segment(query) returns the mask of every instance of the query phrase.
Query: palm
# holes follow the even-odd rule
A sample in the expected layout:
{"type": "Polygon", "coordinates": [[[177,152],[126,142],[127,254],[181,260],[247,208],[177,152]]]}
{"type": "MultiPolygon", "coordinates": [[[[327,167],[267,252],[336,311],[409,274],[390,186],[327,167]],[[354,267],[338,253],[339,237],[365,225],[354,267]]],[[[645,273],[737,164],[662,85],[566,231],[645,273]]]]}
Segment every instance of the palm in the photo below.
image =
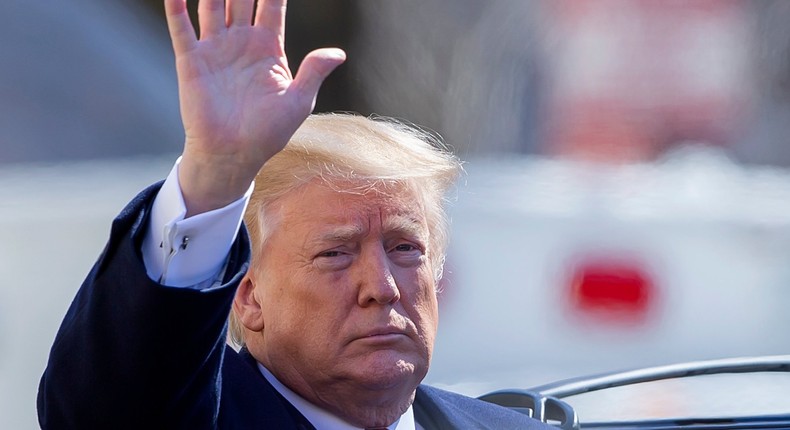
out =
{"type": "Polygon", "coordinates": [[[281,47],[265,28],[233,28],[221,37],[200,41],[196,48],[179,57],[177,65],[181,91],[181,108],[187,139],[191,142],[201,142],[220,153],[237,152],[245,149],[262,151],[271,155],[283,146],[288,137],[308,114],[312,107],[309,100],[303,100],[298,92],[289,90],[293,80],[281,47]]]}

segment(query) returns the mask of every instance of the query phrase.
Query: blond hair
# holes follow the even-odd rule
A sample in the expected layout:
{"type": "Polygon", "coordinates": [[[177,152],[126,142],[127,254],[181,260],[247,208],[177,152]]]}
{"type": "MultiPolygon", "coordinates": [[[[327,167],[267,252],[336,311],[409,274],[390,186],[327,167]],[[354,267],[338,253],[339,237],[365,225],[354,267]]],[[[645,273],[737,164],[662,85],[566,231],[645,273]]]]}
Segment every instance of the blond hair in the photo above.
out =
{"type": "MultiPolygon", "coordinates": [[[[285,147],[268,161],[257,175],[254,189],[244,218],[252,244],[252,265],[262,257],[261,250],[267,235],[266,212],[269,205],[280,197],[317,178],[340,191],[359,192],[382,190],[393,184],[407,184],[421,196],[424,202],[430,237],[430,257],[433,263],[437,282],[441,276],[448,237],[448,221],[445,210],[446,195],[461,173],[461,163],[444,145],[437,136],[413,125],[385,117],[363,117],[358,115],[333,113],[311,115],[296,132],[285,147]],[[349,183],[360,184],[360,188],[348,188],[349,183]]],[[[230,318],[230,337],[233,342],[243,346],[243,328],[232,312],[230,318]]]]}

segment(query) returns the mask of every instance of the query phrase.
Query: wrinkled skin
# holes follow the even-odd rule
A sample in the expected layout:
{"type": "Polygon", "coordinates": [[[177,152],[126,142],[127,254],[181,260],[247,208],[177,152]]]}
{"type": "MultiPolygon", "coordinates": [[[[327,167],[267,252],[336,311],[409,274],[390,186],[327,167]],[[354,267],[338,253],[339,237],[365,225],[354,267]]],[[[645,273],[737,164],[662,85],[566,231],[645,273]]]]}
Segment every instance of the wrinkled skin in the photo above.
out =
{"type": "Polygon", "coordinates": [[[336,191],[314,181],[276,201],[267,221],[270,233],[263,246],[260,258],[242,283],[234,307],[247,330],[246,341],[251,353],[284,383],[303,397],[354,424],[362,426],[386,426],[399,417],[413,401],[414,391],[428,370],[438,321],[437,301],[426,217],[418,198],[404,186],[390,193],[369,192],[363,195],[336,191]]]}

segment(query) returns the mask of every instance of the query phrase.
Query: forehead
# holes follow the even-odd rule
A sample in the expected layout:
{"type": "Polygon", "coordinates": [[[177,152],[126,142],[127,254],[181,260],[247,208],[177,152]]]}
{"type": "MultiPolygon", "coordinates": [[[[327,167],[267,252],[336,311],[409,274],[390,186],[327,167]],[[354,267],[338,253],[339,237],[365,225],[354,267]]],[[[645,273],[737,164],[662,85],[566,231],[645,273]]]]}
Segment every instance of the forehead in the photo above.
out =
{"type": "Polygon", "coordinates": [[[280,226],[308,228],[313,230],[328,226],[368,224],[378,219],[384,229],[413,229],[418,226],[424,228],[426,223],[424,205],[419,193],[413,187],[406,183],[374,184],[355,181],[329,185],[320,181],[311,181],[279,199],[277,210],[280,216],[280,226]]]}

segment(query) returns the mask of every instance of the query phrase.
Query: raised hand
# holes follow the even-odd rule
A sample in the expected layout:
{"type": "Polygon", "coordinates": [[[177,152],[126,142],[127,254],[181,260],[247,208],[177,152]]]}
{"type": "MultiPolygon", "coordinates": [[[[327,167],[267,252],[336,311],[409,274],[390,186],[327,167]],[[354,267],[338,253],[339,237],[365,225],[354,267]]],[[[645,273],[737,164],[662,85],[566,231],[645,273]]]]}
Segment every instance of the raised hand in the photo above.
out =
{"type": "Polygon", "coordinates": [[[167,19],[176,59],[181,111],[186,138],[183,156],[179,170],[179,180],[189,216],[224,206],[240,197],[266,161],[284,147],[288,140],[313,109],[317,93],[324,79],[345,60],[345,52],[335,48],[318,49],[307,55],[295,76],[290,73],[284,47],[286,0],[259,0],[253,19],[253,0],[200,0],[198,7],[200,38],[196,36],[189,18],[184,0],[165,0],[167,19]]]}

